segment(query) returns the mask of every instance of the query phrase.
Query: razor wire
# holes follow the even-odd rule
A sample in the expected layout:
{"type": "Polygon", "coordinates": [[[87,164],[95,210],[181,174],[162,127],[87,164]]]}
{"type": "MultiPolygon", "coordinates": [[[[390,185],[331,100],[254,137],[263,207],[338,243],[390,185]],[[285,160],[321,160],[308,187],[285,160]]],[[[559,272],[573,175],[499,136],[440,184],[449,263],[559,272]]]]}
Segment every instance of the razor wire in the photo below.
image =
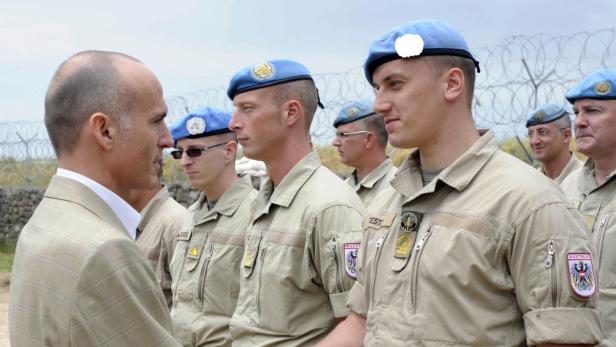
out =
{"type": "MultiPolygon", "coordinates": [[[[530,111],[547,102],[566,104],[564,96],[567,90],[592,71],[616,66],[616,29],[605,29],[593,32],[581,32],[568,36],[555,36],[543,34],[509,36],[497,45],[483,48],[472,52],[480,62],[481,73],[477,73],[473,106],[473,113],[478,126],[493,129],[500,140],[525,133],[524,123],[530,111]]],[[[0,122],[0,186],[7,185],[3,177],[22,177],[22,184],[33,184],[38,180],[32,176],[49,171],[42,169],[25,169],[18,164],[25,163],[31,166],[42,165],[53,166],[55,156],[42,121],[0,122]]],[[[366,81],[361,65],[345,71],[334,73],[317,73],[313,75],[324,109],[317,109],[311,128],[311,134],[314,144],[329,144],[336,130],[331,126],[338,111],[345,104],[353,100],[374,98],[373,88],[366,81]]],[[[231,111],[233,107],[223,86],[196,91],[189,94],[167,98],[168,114],[166,121],[169,125],[186,114],[205,106],[216,107],[231,111]]]]}

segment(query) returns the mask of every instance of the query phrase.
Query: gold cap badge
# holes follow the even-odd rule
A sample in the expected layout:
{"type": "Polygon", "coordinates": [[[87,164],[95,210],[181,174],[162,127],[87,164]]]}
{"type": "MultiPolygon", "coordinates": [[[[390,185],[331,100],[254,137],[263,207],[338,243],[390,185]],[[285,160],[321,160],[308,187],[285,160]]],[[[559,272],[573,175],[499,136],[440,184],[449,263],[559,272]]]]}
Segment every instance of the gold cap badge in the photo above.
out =
{"type": "Polygon", "coordinates": [[[252,78],[256,81],[262,81],[272,79],[275,77],[276,70],[274,65],[268,62],[264,63],[261,63],[254,66],[251,70],[251,74],[252,78]]]}
{"type": "Polygon", "coordinates": [[[595,93],[599,95],[606,95],[610,93],[612,88],[610,82],[606,80],[604,80],[595,83],[594,88],[595,93]]]}

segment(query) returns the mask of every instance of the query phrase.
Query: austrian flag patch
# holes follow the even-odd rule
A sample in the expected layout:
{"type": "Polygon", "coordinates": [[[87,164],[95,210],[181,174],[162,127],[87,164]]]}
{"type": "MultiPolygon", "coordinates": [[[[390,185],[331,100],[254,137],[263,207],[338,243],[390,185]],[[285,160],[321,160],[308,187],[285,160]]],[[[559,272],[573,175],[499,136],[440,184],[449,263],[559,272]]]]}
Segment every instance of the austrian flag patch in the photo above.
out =
{"type": "Polygon", "coordinates": [[[357,256],[360,245],[359,241],[356,243],[344,243],[344,248],[345,270],[347,275],[354,279],[358,278],[357,277],[357,256]]]}
{"type": "Polygon", "coordinates": [[[596,281],[590,253],[568,253],[567,260],[570,282],[571,287],[575,294],[584,298],[590,298],[595,294],[596,288],[596,281]]]}

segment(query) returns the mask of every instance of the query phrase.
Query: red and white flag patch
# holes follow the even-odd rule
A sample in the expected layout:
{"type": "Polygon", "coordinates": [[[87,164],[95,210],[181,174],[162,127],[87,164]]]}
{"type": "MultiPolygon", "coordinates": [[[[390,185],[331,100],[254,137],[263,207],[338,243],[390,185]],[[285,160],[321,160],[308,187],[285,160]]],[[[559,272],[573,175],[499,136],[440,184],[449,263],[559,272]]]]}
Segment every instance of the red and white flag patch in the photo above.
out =
{"type": "Polygon", "coordinates": [[[568,253],[567,257],[567,261],[571,288],[576,295],[585,298],[590,298],[595,294],[596,288],[596,279],[590,253],[568,253]]]}

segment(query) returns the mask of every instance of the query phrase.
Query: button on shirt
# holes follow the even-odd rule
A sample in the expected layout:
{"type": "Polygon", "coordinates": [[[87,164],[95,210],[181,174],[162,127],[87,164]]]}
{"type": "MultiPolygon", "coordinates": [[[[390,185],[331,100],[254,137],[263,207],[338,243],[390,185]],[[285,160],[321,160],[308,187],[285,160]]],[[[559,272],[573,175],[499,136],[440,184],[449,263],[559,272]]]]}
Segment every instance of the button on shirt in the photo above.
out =
{"type": "Polygon", "coordinates": [[[569,253],[591,254],[594,247],[579,215],[573,208],[568,208],[563,193],[544,176],[522,162],[500,151],[492,133],[488,132],[473,144],[471,148],[424,187],[422,181],[418,151],[413,152],[402,165],[388,188],[374,200],[364,219],[364,236],[360,250],[359,277],[349,295],[348,304],[353,311],[367,316],[366,346],[512,346],[533,345],[548,342],[595,344],[602,336],[598,311],[595,307],[596,296],[578,297],[571,288],[567,259],[569,253]]]}

